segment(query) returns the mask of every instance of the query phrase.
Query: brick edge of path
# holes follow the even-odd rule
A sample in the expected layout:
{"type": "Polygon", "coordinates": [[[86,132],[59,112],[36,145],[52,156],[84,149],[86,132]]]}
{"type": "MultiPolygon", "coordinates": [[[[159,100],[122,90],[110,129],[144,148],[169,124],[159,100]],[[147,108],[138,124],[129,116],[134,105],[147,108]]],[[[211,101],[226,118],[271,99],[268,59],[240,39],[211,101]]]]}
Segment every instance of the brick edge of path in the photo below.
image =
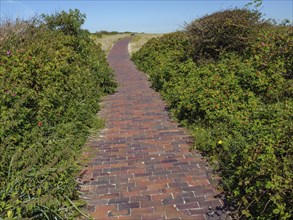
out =
{"type": "Polygon", "coordinates": [[[130,38],[126,38],[115,43],[109,54],[108,59],[110,66],[114,69],[119,86],[118,90],[115,94],[107,96],[102,102],[102,109],[98,114],[106,120],[106,125],[99,138],[90,140],[87,145],[94,150],[94,155],[83,172],[80,182],[82,197],[87,203],[86,209],[94,219],[125,219],[129,220],[164,219],[192,220],[203,219],[225,219],[226,215],[221,211],[217,212],[223,205],[223,200],[214,197],[219,193],[215,190],[217,179],[213,180],[206,162],[198,152],[189,152],[192,139],[186,130],[170,120],[165,104],[158,93],[151,89],[146,75],[137,70],[135,66],[130,60],[127,48],[130,38]]]}

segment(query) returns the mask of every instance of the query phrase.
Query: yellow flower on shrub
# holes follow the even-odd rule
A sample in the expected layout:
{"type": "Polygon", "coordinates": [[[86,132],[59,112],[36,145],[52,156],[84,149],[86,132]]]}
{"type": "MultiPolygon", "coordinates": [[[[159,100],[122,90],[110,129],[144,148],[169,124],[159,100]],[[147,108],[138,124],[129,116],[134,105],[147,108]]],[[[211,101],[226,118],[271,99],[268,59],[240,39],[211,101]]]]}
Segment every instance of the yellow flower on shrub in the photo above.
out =
{"type": "Polygon", "coordinates": [[[8,212],[7,210],[7,216],[8,218],[12,218],[13,217],[13,213],[10,209],[8,212]]]}

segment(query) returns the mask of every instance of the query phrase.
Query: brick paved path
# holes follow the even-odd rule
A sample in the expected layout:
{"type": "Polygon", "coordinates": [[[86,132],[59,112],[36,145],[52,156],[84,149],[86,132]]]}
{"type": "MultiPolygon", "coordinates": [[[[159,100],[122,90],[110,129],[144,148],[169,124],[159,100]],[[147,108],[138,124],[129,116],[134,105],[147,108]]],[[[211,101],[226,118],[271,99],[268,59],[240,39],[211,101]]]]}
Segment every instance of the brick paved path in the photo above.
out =
{"type": "Polygon", "coordinates": [[[169,119],[168,114],[165,110],[165,105],[158,93],[152,90],[145,74],[138,71],[130,60],[127,50],[129,39],[125,39],[118,42],[111,51],[108,58],[109,63],[115,71],[119,85],[118,92],[105,98],[102,104],[101,118],[106,119],[106,127],[102,132],[100,139],[90,141],[89,146],[98,149],[97,155],[95,155],[85,171],[82,179],[81,190],[91,216],[95,219],[133,219],[137,220],[152,219],[187,219],[209,219],[207,212],[217,206],[221,206],[221,201],[213,197],[215,192],[206,175],[205,164],[200,155],[188,151],[190,139],[185,130],[169,119]]]}

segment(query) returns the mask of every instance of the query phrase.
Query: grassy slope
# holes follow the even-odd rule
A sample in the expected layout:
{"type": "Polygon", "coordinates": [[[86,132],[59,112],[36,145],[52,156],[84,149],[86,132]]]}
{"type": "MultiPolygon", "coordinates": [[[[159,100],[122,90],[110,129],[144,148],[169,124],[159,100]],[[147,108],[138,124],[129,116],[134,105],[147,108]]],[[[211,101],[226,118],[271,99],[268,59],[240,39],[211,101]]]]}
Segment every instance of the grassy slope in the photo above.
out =
{"type": "MultiPolygon", "coordinates": [[[[102,35],[102,37],[97,37],[94,35],[92,35],[92,38],[96,44],[101,44],[103,51],[104,51],[108,54],[112,47],[117,41],[126,37],[130,37],[131,35],[130,33],[122,34],[118,33],[120,34],[102,35]]],[[[132,39],[131,42],[128,47],[128,48],[130,55],[139,50],[146,42],[152,38],[162,37],[162,34],[152,34],[138,33],[140,34],[136,34],[132,39]]]]}
{"type": "Polygon", "coordinates": [[[102,35],[102,37],[97,37],[93,35],[92,36],[93,39],[96,44],[101,44],[102,48],[102,50],[106,52],[106,54],[108,54],[112,47],[115,43],[116,42],[121,39],[126,37],[130,37],[132,35],[130,34],[116,34],[112,35],[102,35]]]}
{"type": "Polygon", "coordinates": [[[136,34],[133,38],[131,42],[128,47],[128,48],[130,55],[131,55],[136,52],[149,40],[153,38],[161,37],[163,35],[161,34],[146,34],[142,33],[144,34],[136,34]]]}

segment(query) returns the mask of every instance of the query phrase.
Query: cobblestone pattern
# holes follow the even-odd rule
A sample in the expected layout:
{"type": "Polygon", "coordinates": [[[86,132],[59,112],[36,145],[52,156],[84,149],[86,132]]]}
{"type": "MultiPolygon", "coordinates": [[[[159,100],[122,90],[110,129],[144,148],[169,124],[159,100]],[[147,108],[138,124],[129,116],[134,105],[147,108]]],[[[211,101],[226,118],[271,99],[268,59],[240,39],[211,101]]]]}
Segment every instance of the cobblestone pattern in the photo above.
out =
{"type": "Polygon", "coordinates": [[[146,75],[138,71],[135,66],[130,60],[127,50],[127,46],[130,39],[123,39],[114,45],[108,57],[108,61],[115,71],[119,87],[116,93],[106,97],[103,101],[100,116],[106,120],[106,126],[99,139],[90,141],[88,146],[99,149],[96,154],[83,172],[81,183],[81,190],[83,198],[87,201],[87,208],[93,218],[102,220],[111,219],[160,220],[158,219],[186,220],[209,219],[208,213],[216,207],[222,207],[222,201],[213,197],[216,193],[207,176],[206,163],[197,152],[188,152],[192,140],[185,129],[179,127],[177,123],[171,121],[166,110],[166,106],[158,93],[151,89],[146,75]]]}

